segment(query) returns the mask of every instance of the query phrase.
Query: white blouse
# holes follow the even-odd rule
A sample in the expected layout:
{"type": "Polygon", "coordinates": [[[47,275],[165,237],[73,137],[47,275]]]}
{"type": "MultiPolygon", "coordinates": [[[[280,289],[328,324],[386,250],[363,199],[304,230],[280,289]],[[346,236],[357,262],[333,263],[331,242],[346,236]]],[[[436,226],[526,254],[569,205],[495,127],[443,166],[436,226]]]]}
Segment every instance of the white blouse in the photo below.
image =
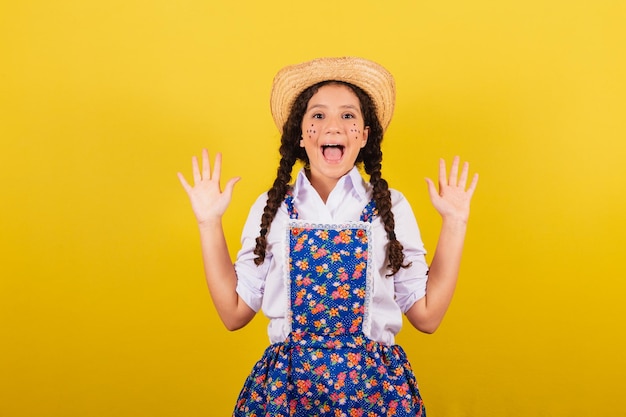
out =
{"type": "MultiPolygon", "coordinates": [[[[389,239],[379,216],[372,221],[372,252],[374,256],[369,265],[373,270],[373,279],[370,309],[371,324],[364,328],[365,335],[371,339],[387,345],[394,345],[394,337],[402,327],[402,316],[414,303],[425,295],[428,269],[424,256],[425,252],[418,227],[412,210],[408,202],[400,192],[390,189],[395,223],[395,234],[404,247],[405,263],[411,262],[410,268],[402,268],[392,277],[385,277],[390,272],[386,265],[386,247],[389,239]]],[[[261,310],[270,320],[268,331],[270,343],[283,342],[288,335],[290,327],[288,322],[287,301],[284,274],[286,229],[290,220],[285,203],[280,206],[268,234],[265,262],[257,267],[254,262],[255,240],[259,234],[261,217],[268,195],[264,192],[251,207],[241,238],[242,247],[238,254],[235,264],[238,279],[237,292],[255,312],[261,310]]],[[[294,205],[298,211],[299,219],[317,223],[340,223],[359,220],[361,212],[371,199],[373,186],[366,182],[356,167],[338,181],[325,204],[310,183],[303,170],[298,173],[293,189],[294,205]]]]}

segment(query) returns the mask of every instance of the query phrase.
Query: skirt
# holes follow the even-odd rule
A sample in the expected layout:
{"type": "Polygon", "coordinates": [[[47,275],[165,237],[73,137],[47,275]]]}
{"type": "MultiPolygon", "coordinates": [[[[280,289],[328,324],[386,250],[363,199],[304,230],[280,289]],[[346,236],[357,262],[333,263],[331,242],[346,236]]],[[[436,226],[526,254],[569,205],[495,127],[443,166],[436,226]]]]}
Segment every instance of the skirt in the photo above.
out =
{"type": "Polygon", "coordinates": [[[266,349],[262,357],[254,366],[241,391],[232,417],[378,417],[387,416],[408,417],[425,416],[425,410],[415,377],[404,351],[399,345],[388,346],[367,339],[364,335],[347,339],[306,337],[292,333],[285,342],[273,344],[266,349]]]}

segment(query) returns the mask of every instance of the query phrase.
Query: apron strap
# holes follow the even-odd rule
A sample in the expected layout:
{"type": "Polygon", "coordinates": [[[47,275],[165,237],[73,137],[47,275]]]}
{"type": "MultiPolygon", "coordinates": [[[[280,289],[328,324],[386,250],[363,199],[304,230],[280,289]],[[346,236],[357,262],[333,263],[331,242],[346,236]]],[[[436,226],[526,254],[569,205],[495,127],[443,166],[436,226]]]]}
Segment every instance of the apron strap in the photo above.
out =
{"type": "MultiPolygon", "coordinates": [[[[365,222],[372,222],[372,220],[378,216],[378,210],[375,202],[373,198],[363,209],[359,220],[365,222]]],[[[293,197],[293,193],[292,189],[289,189],[285,196],[284,202],[287,208],[288,214],[290,219],[299,219],[299,214],[294,204],[293,197]]]]}

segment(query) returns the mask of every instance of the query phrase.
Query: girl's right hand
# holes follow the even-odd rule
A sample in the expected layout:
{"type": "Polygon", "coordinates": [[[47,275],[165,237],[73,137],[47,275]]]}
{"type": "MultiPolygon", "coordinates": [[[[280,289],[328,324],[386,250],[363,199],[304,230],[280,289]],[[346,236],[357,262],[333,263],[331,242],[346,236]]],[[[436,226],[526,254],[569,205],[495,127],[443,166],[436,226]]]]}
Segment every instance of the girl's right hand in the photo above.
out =
{"type": "Polygon", "coordinates": [[[209,159],[208,150],[202,149],[202,169],[200,169],[196,155],[192,157],[192,167],[194,184],[191,186],[180,171],[177,175],[191,202],[194,213],[199,224],[217,220],[218,222],[225,212],[231,200],[233,190],[235,183],[239,181],[240,177],[230,178],[222,192],[220,185],[221,169],[221,153],[216,153],[212,175],[209,159]]]}

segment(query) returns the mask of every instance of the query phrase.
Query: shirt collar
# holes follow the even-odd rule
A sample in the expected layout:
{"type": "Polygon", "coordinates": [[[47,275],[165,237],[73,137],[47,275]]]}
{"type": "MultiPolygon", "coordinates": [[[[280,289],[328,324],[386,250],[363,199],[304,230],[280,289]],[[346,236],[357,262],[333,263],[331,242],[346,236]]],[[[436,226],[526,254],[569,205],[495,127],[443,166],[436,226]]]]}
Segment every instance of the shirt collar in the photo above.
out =
{"type": "MultiPolygon", "coordinates": [[[[367,200],[368,198],[369,183],[366,183],[355,165],[347,174],[340,178],[335,187],[343,187],[350,188],[361,201],[367,200]]],[[[301,168],[294,183],[293,190],[293,196],[296,200],[300,192],[305,192],[305,190],[312,190],[312,186],[306,175],[304,168],[301,168]]]]}

